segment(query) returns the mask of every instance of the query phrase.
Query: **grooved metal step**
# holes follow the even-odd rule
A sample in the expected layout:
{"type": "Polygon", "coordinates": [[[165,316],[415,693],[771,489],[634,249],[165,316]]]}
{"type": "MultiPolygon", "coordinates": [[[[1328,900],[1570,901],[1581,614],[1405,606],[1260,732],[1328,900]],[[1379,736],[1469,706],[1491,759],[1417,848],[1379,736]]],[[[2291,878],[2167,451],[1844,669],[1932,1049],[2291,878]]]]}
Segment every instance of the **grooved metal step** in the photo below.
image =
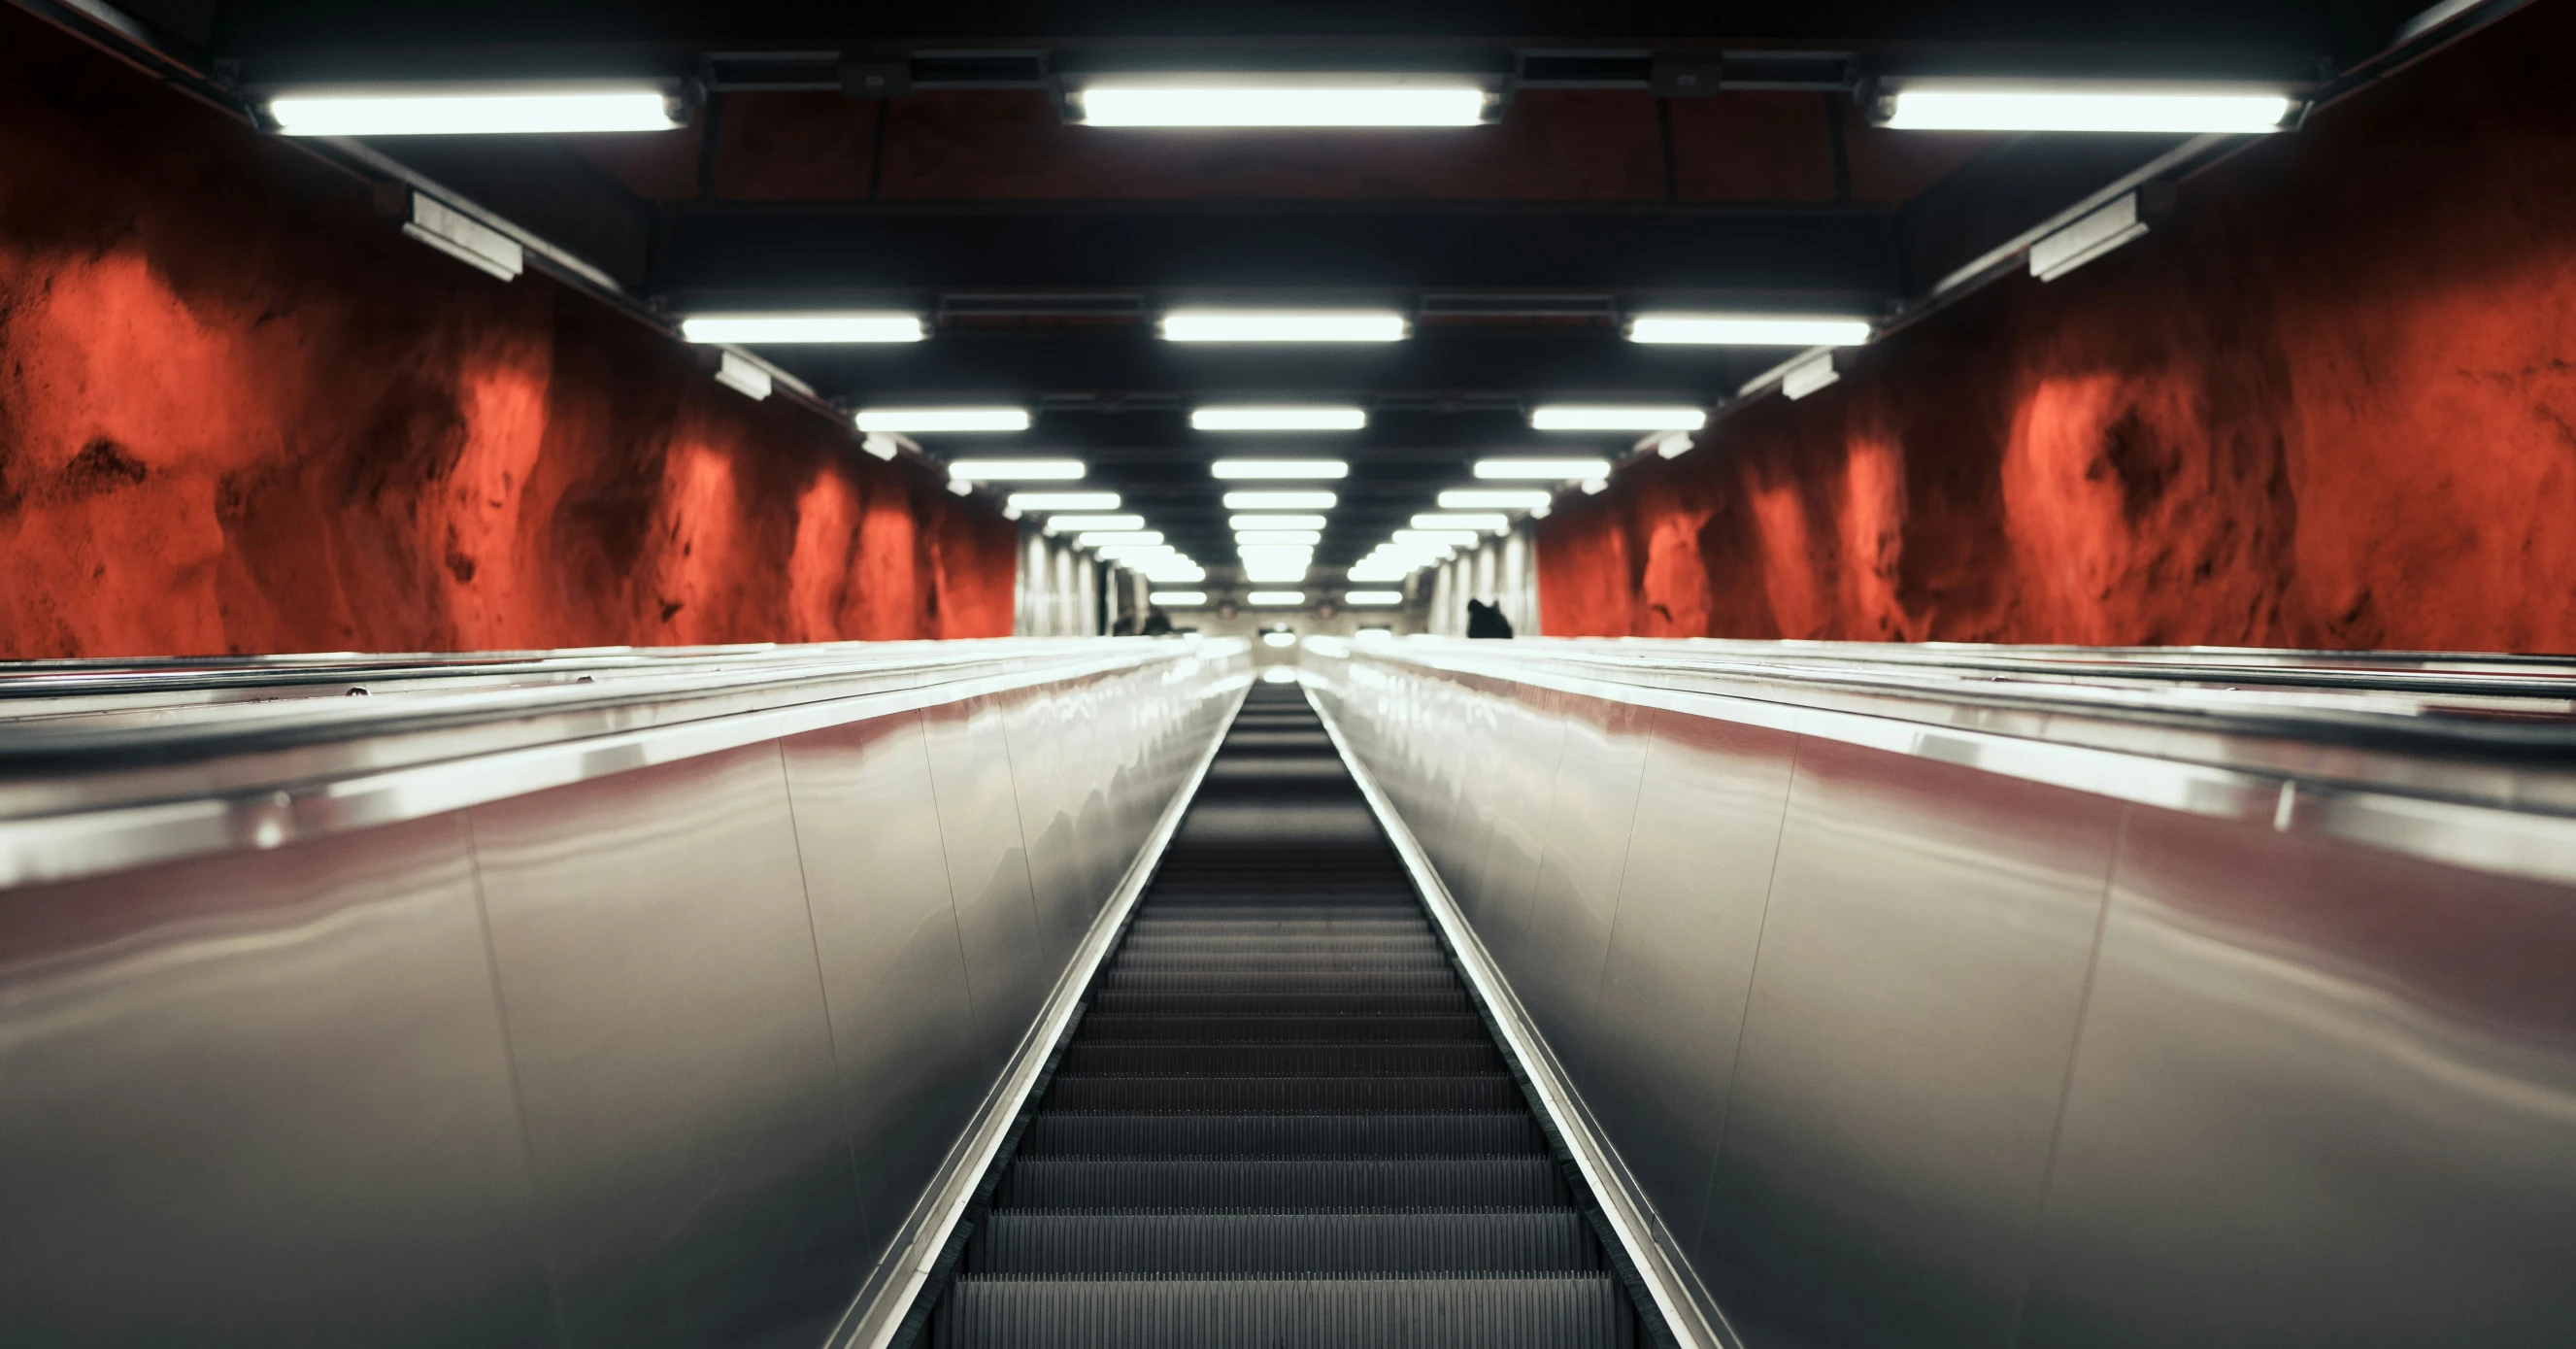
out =
{"type": "Polygon", "coordinates": [[[1524,1110],[1467,1113],[1157,1114],[1050,1111],[1037,1114],[1019,1148],[1022,1157],[1060,1154],[1186,1156],[1402,1156],[1543,1154],[1548,1144],[1535,1122],[1524,1110]]]}
{"type": "Polygon", "coordinates": [[[957,1280],[934,1342],[942,1349],[1420,1349],[1628,1349],[1637,1342],[1634,1318],[1618,1285],[1605,1274],[1437,1279],[1200,1280],[1015,1278],[972,1274],[957,1280]]]}
{"type": "Polygon", "coordinates": [[[1599,1261],[1581,1216],[1569,1208],[1516,1211],[1483,1209],[1385,1213],[1005,1212],[976,1233],[978,1270],[1017,1274],[1103,1274],[1254,1275],[1510,1273],[1593,1269],[1599,1261]]]}

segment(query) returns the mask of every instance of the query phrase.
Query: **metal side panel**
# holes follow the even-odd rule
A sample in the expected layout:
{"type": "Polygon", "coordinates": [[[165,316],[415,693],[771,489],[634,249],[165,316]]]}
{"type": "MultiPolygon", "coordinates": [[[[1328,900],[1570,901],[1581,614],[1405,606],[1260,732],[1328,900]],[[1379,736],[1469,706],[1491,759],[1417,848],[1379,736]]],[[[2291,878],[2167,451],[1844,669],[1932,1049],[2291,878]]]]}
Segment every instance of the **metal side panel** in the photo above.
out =
{"type": "Polygon", "coordinates": [[[1044,949],[1000,712],[986,698],[925,711],[924,724],[937,810],[984,1058],[979,1080],[989,1081],[1012,1052],[1031,1021],[1046,987],[1044,949]]]}
{"type": "Polygon", "coordinates": [[[2484,1349],[2576,1343],[2576,895],[2566,888],[2357,850],[2334,841],[2133,806],[2069,1097],[2022,1342],[2031,1346],[2479,1345],[2484,1349]]]}
{"type": "Polygon", "coordinates": [[[575,1347],[821,1341],[866,1260],[851,1157],[838,1106],[827,1018],[783,769],[775,745],[760,745],[477,808],[472,814],[476,853],[552,1263],[569,1339],[575,1347]]]}
{"type": "Polygon", "coordinates": [[[1064,807],[1066,792],[1052,690],[1032,688],[999,698],[1002,709],[1001,722],[1026,852],[1044,967],[1060,967],[1088,925],[1090,914],[1082,891],[1072,816],[1064,807]]]}
{"type": "Polygon", "coordinates": [[[1789,734],[1656,711],[1643,770],[1593,1036],[1582,1061],[1569,1065],[1588,1102],[1674,1241],[1687,1245],[1696,1237],[1729,1100],[1738,1044],[1790,781],[1795,742],[1789,734]]]}
{"type": "Polygon", "coordinates": [[[1069,682],[1055,692],[1051,736],[1058,745],[1064,795],[1063,807],[1072,832],[1077,882],[1083,900],[1082,923],[1087,930],[1133,852],[1132,842],[1106,826],[1107,778],[1103,764],[1109,748],[1100,735],[1100,716],[1108,681],[1093,678],[1069,682]]]}
{"type": "Polygon", "coordinates": [[[0,932],[0,1343],[25,1346],[556,1345],[557,1333],[462,821],[453,814],[268,852],[170,865],[7,894],[0,932]]]}
{"type": "Polygon", "coordinates": [[[1501,760],[1488,780],[1492,783],[1490,829],[1484,845],[1478,893],[1481,899],[1480,934],[1507,969],[1518,968],[1529,955],[1526,925],[1566,730],[1558,709],[1561,696],[1545,688],[1505,686],[1497,702],[1500,735],[1494,747],[1501,760]]]}
{"type": "Polygon", "coordinates": [[[1742,1036],[1733,1094],[1698,1248],[1698,1269],[1751,1345],[1996,1346],[2008,1343],[2027,1274],[2044,1177],[2116,839],[2120,806],[2102,798],[1810,738],[1801,741],[1742,1036]]]}
{"type": "Polygon", "coordinates": [[[907,713],[791,738],[782,744],[838,1072],[839,1098],[865,1206],[864,1247],[871,1252],[885,1249],[985,1096],[988,1075],[974,1017],[919,714],[907,713]]]}
{"type": "Polygon", "coordinates": [[[1644,709],[1567,694],[1562,697],[1566,726],[1529,914],[1524,921],[1529,959],[1512,975],[1559,1059],[1570,1064],[1588,1063],[1593,1048],[1596,1007],[1615,922],[1647,747],[1644,709]]]}

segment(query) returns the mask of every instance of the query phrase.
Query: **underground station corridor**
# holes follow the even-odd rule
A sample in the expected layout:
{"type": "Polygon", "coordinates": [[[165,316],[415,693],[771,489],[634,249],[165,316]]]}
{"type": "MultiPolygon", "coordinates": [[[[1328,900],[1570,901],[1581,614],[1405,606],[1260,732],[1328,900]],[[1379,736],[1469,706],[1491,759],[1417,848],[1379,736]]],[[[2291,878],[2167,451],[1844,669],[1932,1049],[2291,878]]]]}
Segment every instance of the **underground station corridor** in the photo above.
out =
{"type": "Polygon", "coordinates": [[[0,0],[0,1349],[2566,1349],[2576,1332],[2576,273],[2576,0],[1832,0],[833,4],[796,0],[0,0]]]}

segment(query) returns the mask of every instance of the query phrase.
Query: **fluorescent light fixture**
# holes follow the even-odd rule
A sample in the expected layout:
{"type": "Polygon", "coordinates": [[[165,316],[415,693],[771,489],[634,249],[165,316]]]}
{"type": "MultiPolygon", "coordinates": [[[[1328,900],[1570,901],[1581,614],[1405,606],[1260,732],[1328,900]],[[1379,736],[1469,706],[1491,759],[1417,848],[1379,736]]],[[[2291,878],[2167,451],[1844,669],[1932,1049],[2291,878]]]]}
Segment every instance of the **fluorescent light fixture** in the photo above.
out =
{"type": "Polygon", "coordinates": [[[861,431],[916,433],[991,432],[1022,432],[1030,428],[1031,416],[1025,409],[1014,407],[887,407],[859,410],[854,420],[861,431]]]}
{"type": "Polygon", "coordinates": [[[1094,548],[1110,545],[1149,545],[1165,543],[1165,537],[1161,532],[1148,530],[1123,530],[1119,531],[1090,531],[1079,534],[1074,541],[1078,547],[1094,548]]]}
{"type": "Polygon", "coordinates": [[[1346,477],[1348,464],[1338,460],[1222,459],[1211,464],[1211,473],[1215,478],[1231,480],[1336,480],[1346,477]]]}
{"type": "Polygon", "coordinates": [[[1822,353],[1787,369],[1782,376],[1781,391],[1792,401],[1802,399],[1838,382],[1840,377],[1829,353],[1822,353]]]}
{"type": "Polygon", "coordinates": [[[1552,499],[1552,493],[1538,490],[1454,489],[1439,492],[1437,504],[1444,509],[1530,509],[1546,506],[1552,499]]]}
{"type": "Polygon", "coordinates": [[[1100,556],[1111,559],[1157,557],[1177,560],[1182,556],[1176,546],[1165,543],[1121,543],[1101,545],[1096,550],[1100,556]]]}
{"type": "Polygon", "coordinates": [[[1203,591],[1191,590],[1149,591],[1149,602],[1156,605],[1166,605],[1176,607],[1201,607],[1207,603],[1208,595],[1203,591]]]}
{"type": "Polygon", "coordinates": [[[1290,545],[1314,546],[1321,542],[1320,530],[1247,530],[1236,532],[1235,538],[1239,547],[1248,547],[1290,545]]]}
{"type": "Polygon", "coordinates": [[[1231,491],[1223,495],[1223,506],[1232,511],[1283,510],[1329,510],[1337,504],[1337,494],[1325,491],[1231,491]]]}
{"type": "Polygon", "coordinates": [[[1509,518],[1499,513],[1424,513],[1412,516],[1410,522],[1412,528],[1426,530],[1477,530],[1499,532],[1509,529],[1509,518]]]}
{"type": "Polygon", "coordinates": [[[1597,495],[1606,490],[1608,483],[1608,479],[1588,479],[1580,484],[1581,491],[1586,495],[1597,495]]]}
{"type": "Polygon", "coordinates": [[[748,345],[793,344],[860,344],[917,342],[925,339],[926,329],[918,314],[878,312],[817,312],[809,313],[739,313],[695,315],[681,321],[682,337],[693,343],[736,343],[748,345]]]}
{"type": "MultiPolygon", "coordinates": [[[[1258,606],[1299,606],[1306,603],[1306,595],[1301,591],[1255,590],[1246,595],[1248,603],[1258,606]]],[[[1275,636],[1289,636],[1289,634],[1271,634],[1275,636]]]]}
{"type": "Polygon", "coordinates": [[[1343,431],[1363,429],[1367,424],[1367,413],[1358,407],[1276,406],[1211,406],[1194,409],[1190,420],[1194,429],[1205,431],[1262,432],[1307,431],[1343,431]]]}
{"type": "Polygon", "coordinates": [[[1403,602],[1403,593],[1397,590],[1353,590],[1345,592],[1343,599],[1345,604],[1359,606],[1375,606],[1398,605],[1403,602]]]}
{"type": "Polygon", "coordinates": [[[1187,342],[1393,342],[1407,337],[1407,320],[1399,313],[1376,311],[1192,309],[1167,312],[1160,321],[1161,334],[1166,340],[1187,342]]]}
{"type": "Polygon", "coordinates": [[[1486,480],[1571,480],[1606,476],[1612,465],[1604,458],[1554,459],[1481,459],[1473,465],[1474,477],[1486,480]]]}
{"type": "Polygon", "coordinates": [[[1347,572],[1348,579],[1353,582],[1370,583],[1402,582],[1416,569],[1388,566],[1353,565],[1347,572]]]}
{"type": "Polygon", "coordinates": [[[1661,431],[1700,429],[1707,422],[1704,410],[1691,406],[1547,405],[1533,410],[1529,424],[1540,430],[1661,431]]]}
{"type": "Polygon", "coordinates": [[[1872,331],[1867,320],[1821,316],[1702,314],[1640,314],[1631,320],[1628,336],[1634,343],[1663,344],[1775,346],[1846,346],[1867,343],[1872,331]]]}
{"type": "Polygon", "coordinates": [[[1317,514],[1265,514],[1261,515],[1233,515],[1228,522],[1235,531],[1274,529],[1322,530],[1327,524],[1326,516],[1317,514]]]}
{"type": "Polygon", "coordinates": [[[881,460],[891,461],[898,455],[901,443],[895,436],[882,433],[867,433],[861,437],[861,447],[864,452],[881,460]]]}
{"type": "Polygon", "coordinates": [[[1143,530],[1146,525],[1142,516],[1130,514],[1059,514],[1051,517],[1044,526],[1049,534],[1143,530]]]}
{"type": "Polygon", "coordinates": [[[1472,531],[1424,530],[1405,529],[1393,531],[1392,538],[1396,544],[1447,544],[1462,547],[1472,547],[1481,541],[1481,535],[1472,531]]]}
{"type": "Polygon", "coordinates": [[[1122,504],[1118,494],[1106,492],[1024,492],[1011,494],[1006,503],[1025,511],[1045,512],[1114,511],[1122,504]]]}
{"type": "Polygon", "coordinates": [[[1675,432],[1665,436],[1656,442],[1655,448],[1659,457],[1666,459],[1676,458],[1695,447],[1695,441],[1689,432],[1675,432]]]}
{"type": "Polygon", "coordinates": [[[1355,639],[1362,642],[1380,642],[1392,640],[1394,636],[1392,629],[1384,626],[1364,626],[1357,629],[1355,639]]]}
{"type": "Polygon", "coordinates": [[[292,136],[378,136],[669,131],[683,124],[666,93],[650,85],[578,87],[492,86],[296,92],[281,93],[269,100],[268,111],[281,133],[292,136]]]}
{"type": "Polygon", "coordinates": [[[1880,123],[1895,129],[2115,133],[2217,133],[2258,134],[2279,131],[2296,109],[2296,101],[2276,90],[2067,82],[2004,83],[1930,81],[1897,87],[1881,100],[1880,123]]]}
{"type": "Polygon", "coordinates": [[[1326,78],[1207,74],[1191,76],[1102,78],[1067,93],[1067,109],[1082,123],[1090,126],[1259,129],[1286,128],[1408,128],[1477,126],[1484,122],[1491,95],[1480,85],[1454,78],[1358,77],[1326,78]]]}
{"type": "Polygon", "coordinates": [[[1078,480],[1085,476],[1085,465],[1079,460],[1048,459],[966,459],[951,461],[950,472],[953,479],[968,481],[1065,481],[1078,480]]]}
{"type": "Polygon", "coordinates": [[[733,351],[728,350],[719,353],[719,365],[713,375],[716,381],[756,401],[764,401],[774,393],[774,379],[766,370],[733,351]]]}

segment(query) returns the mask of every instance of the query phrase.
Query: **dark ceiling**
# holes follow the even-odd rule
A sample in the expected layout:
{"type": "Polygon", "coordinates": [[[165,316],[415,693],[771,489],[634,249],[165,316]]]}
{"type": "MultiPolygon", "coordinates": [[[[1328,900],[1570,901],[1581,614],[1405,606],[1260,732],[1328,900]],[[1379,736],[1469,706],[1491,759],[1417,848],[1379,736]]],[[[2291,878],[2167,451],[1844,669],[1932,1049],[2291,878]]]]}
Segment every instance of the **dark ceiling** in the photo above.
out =
{"type": "MultiPolygon", "coordinates": [[[[2000,137],[1873,128],[1854,97],[1854,79],[1928,71],[2262,77],[2318,86],[2385,52],[2416,4],[2190,0],[2020,3],[1400,3],[550,3],[135,0],[131,5],[241,90],[344,79],[626,75],[686,80],[701,100],[688,129],[635,136],[386,138],[373,149],[599,266],[634,300],[670,315],[713,309],[901,307],[937,317],[931,340],[897,348],[774,348],[761,353],[838,405],[1007,400],[1040,410],[1009,452],[1069,451],[1204,563],[1233,555],[1207,459],[1252,451],[1332,453],[1355,463],[1317,563],[1346,564],[1491,451],[1625,452],[1633,436],[1540,436],[1523,419],[1533,402],[1579,398],[1720,403],[1792,351],[1638,346],[1622,339],[1618,315],[1647,308],[1740,308],[1901,315],[1958,270],[2182,142],[2171,136],[2000,137]],[[1432,131],[1177,133],[1068,126],[1056,102],[1062,73],[1113,65],[1342,69],[1367,64],[1488,72],[1508,93],[1497,125],[1432,131]],[[1412,339],[1376,348],[1211,348],[1159,342],[1152,316],[1191,301],[1386,305],[1416,315],[1412,339]],[[1241,398],[1360,401],[1373,425],[1357,435],[1222,438],[1186,428],[1191,403],[1241,398]],[[902,97],[844,97],[843,66],[900,72],[902,97]],[[1728,72],[1714,96],[1663,97],[1684,67],[1728,72]],[[1748,82],[1762,53],[1826,53],[1748,82]]],[[[935,453],[991,452],[992,440],[924,438],[935,453]]]]}

